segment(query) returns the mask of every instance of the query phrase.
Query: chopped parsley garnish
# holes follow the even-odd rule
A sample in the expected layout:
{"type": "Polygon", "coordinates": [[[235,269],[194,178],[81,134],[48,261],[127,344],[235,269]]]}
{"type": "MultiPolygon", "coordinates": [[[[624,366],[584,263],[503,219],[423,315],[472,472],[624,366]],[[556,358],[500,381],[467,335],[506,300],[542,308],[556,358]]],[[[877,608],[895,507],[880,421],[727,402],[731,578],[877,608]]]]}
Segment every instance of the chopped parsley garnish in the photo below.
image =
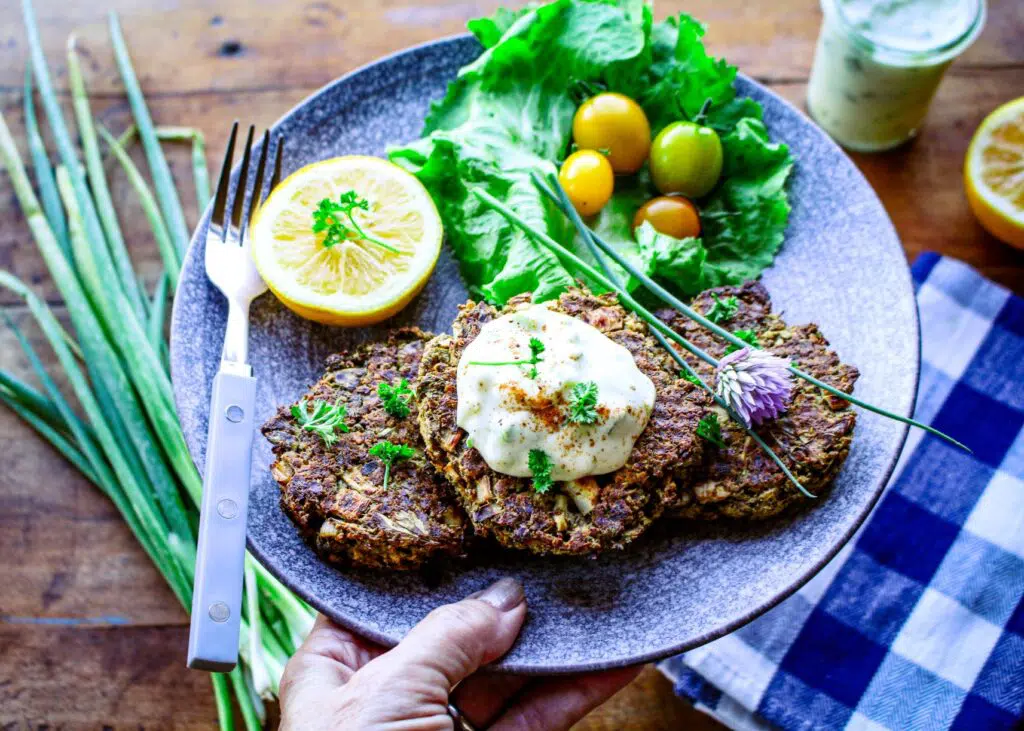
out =
{"type": "Polygon", "coordinates": [[[307,400],[303,399],[291,407],[291,413],[302,429],[313,432],[320,436],[326,446],[330,446],[336,442],[338,438],[335,431],[348,432],[349,430],[345,422],[347,411],[346,407],[337,402],[333,405],[321,400],[316,400],[312,406],[312,412],[308,411],[307,400]]]}
{"type": "Polygon", "coordinates": [[[531,337],[529,341],[529,347],[531,354],[530,358],[526,359],[507,361],[471,361],[468,365],[487,366],[493,366],[516,365],[530,366],[530,370],[527,375],[530,379],[534,379],[538,376],[537,364],[543,361],[541,355],[545,350],[544,344],[537,338],[531,337]]]}
{"type": "Polygon", "coordinates": [[[700,379],[698,378],[696,374],[688,371],[684,371],[680,372],[681,379],[682,378],[698,386],[702,386],[700,379]]]}
{"type": "Polygon", "coordinates": [[[536,449],[531,449],[528,458],[528,467],[533,477],[533,487],[536,492],[542,494],[547,492],[553,486],[553,481],[551,477],[552,465],[550,459],[544,451],[536,449]]]}
{"type": "Polygon", "coordinates": [[[705,317],[714,323],[719,324],[724,321],[732,319],[738,312],[738,300],[734,295],[721,300],[714,292],[711,295],[714,301],[712,307],[706,312],[705,317]]]}
{"type": "Polygon", "coordinates": [[[586,425],[594,424],[598,419],[598,414],[596,410],[598,391],[596,382],[590,381],[583,383],[578,383],[573,386],[570,393],[569,412],[569,420],[575,423],[586,425]]]}
{"type": "Polygon", "coordinates": [[[703,417],[697,424],[696,434],[720,448],[724,448],[726,446],[722,438],[721,427],[716,413],[710,412],[703,417]]]}
{"type": "Polygon", "coordinates": [[[354,217],[354,210],[369,211],[369,202],[351,189],[339,195],[337,202],[327,198],[320,200],[317,209],[313,211],[313,224],[312,229],[314,233],[324,233],[322,244],[326,249],[350,239],[370,241],[393,253],[400,254],[398,249],[366,233],[354,217]]]}
{"type": "Polygon", "coordinates": [[[393,386],[383,381],[378,385],[378,394],[381,399],[384,410],[390,415],[400,419],[406,418],[410,412],[409,404],[412,398],[413,393],[409,386],[407,379],[401,378],[397,386],[393,386]]]}
{"type": "Polygon", "coordinates": [[[404,444],[396,444],[385,440],[379,442],[369,449],[369,454],[381,460],[385,467],[385,471],[383,483],[383,489],[387,489],[389,483],[390,473],[392,466],[395,462],[413,457],[417,454],[416,450],[409,446],[404,444]]]}
{"type": "MultiPolygon", "coordinates": [[[[761,346],[755,332],[748,329],[741,329],[733,332],[732,334],[749,345],[754,348],[760,348],[761,346]]],[[[726,349],[725,354],[727,355],[740,349],[740,346],[731,343],[726,349]]]]}

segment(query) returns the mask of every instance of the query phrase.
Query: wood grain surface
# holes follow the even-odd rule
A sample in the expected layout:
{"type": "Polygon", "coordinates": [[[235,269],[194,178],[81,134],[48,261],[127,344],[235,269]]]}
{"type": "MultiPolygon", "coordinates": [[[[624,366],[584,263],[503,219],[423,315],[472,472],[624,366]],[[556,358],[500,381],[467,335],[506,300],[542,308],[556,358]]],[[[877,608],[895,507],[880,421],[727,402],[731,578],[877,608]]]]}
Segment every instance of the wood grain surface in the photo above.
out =
{"type": "MultiPolygon", "coordinates": [[[[207,677],[184,670],[187,618],[106,500],[10,413],[0,409],[0,427],[6,462],[0,474],[0,724],[3,728],[122,729],[214,729],[215,713],[207,677]]],[[[310,2],[267,0],[35,0],[43,41],[57,85],[66,104],[65,43],[73,33],[84,56],[86,80],[98,118],[115,133],[127,126],[129,114],[107,38],[106,10],[117,10],[153,115],[159,124],[196,126],[206,134],[213,169],[233,118],[266,126],[316,89],[340,75],[385,54],[462,30],[466,19],[494,10],[494,0],[341,0],[310,2]]],[[[976,44],[954,64],[941,87],[920,138],[889,154],[854,156],[896,223],[909,258],[927,249],[961,258],[1019,293],[1024,293],[1024,255],[989,237],[972,218],[963,195],[960,167],[972,132],[984,116],[1000,103],[1024,94],[1024,4],[1018,0],[990,0],[988,26],[976,44]]],[[[820,17],[816,0],[779,0],[771,5],[740,0],[658,0],[656,16],[686,9],[709,25],[707,45],[802,108],[820,17]]],[[[637,680],[579,725],[578,729],[709,729],[721,727],[674,697],[669,682],[649,667],[637,680]]],[[[55,305],[60,303],[17,207],[8,178],[0,174],[0,265],[26,280],[55,305]]],[[[7,0],[0,5],[0,106],[20,143],[22,135],[22,86],[27,48],[17,2],[7,0]]],[[[159,261],[144,218],[121,172],[111,169],[113,191],[132,256],[150,286],[159,272],[159,261]]],[[[195,220],[188,149],[171,147],[170,158],[191,221],[195,220]]],[[[30,380],[30,371],[9,332],[0,329],[0,366],[30,380]]],[[[21,325],[27,316],[5,292],[0,301],[21,325]]]]}

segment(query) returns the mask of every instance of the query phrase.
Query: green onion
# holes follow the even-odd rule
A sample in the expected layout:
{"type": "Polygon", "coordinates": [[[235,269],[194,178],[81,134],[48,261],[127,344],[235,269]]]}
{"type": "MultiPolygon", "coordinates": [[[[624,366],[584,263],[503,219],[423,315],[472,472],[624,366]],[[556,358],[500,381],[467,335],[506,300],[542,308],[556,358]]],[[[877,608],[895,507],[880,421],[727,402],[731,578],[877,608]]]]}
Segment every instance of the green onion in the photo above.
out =
{"type": "Polygon", "coordinates": [[[183,255],[190,238],[180,200],[167,162],[155,133],[154,126],[134,70],[121,30],[117,15],[111,11],[109,17],[110,33],[115,56],[118,65],[155,186],[157,199],[179,255],[183,255]]]}
{"type": "Polygon", "coordinates": [[[120,144],[104,127],[100,126],[99,130],[112,153],[118,161],[135,191],[152,230],[172,288],[176,287],[180,275],[181,259],[178,251],[172,241],[171,236],[160,210],[159,206],[144,178],[126,151],[120,144]]]}
{"type": "Polygon", "coordinates": [[[72,96],[73,107],[84,154],[90,187],[105,235],[107,244],[124,292],[140,317],[144,311],[143,298],[133,271],[107,182],[77,51],[74,35],[68,38],[67,49],[68,75],[72,96]]]}
{"type": "MultiPolygon", "coordinates": [[[[0,112],[0,162],[9,174],[15,194],[34,240],[67,307],[75,337],[63,328],[47,305],[11,273],[0,271],[0,285],[21,297],[51,347],[82,415],[73,409],[29,341],[8,317],[8,323],[43,388],[39,391],[0,369],[0,400],[32,427],[113,502],[134,536],[186,610],[191,602],[201,482],[188,453],[174,407],[166,361],[167,345],[163,335],[168,293],[180,268],[183,227],[175,229],[173,212],[181,208],[164,160],[164,176],[147,140],[191,138],[197,191],[202,207],[210,194],[201,135],[179,128],[154,132],[115,22],[111,21],[118,60],[155,177],[157,194],[154,198],[141,172],[124,164],[123,146],[100,129],[138,193],[169,266],[156,285],[152,303],[118,244],[120,229],[106,186],[93,120],[73,41],[69,42],[69,73],[73,104],[85,152],[78,151],[66,126],[46,68],[30,0],[22,4],[39,95],[63,164],[54,173],[42,142],[29,78],[26,82],[26,131],[43,205],[37,198],[4,116],[0,112]],[[82,153],[89,169],[89,183],[79,158],[82,153]]],[[[247,559],[238,666],[231,674],[211,676],[221,729],[233,729],[232,693],[248,729],[258,729],[266,714],[263,698],[277,693],[286,661],[311,628],[314,613],[255,561],[247,559]]]]}
{"type": "Polygon", "coordinates": [[[24,100],[24,111],[27,140],[45,215],[69,261],[71,256],[66,220],[60,200],[52,167],[39,129],[34,100],[31,66],[27,64],[25,77],[24,100]]]}

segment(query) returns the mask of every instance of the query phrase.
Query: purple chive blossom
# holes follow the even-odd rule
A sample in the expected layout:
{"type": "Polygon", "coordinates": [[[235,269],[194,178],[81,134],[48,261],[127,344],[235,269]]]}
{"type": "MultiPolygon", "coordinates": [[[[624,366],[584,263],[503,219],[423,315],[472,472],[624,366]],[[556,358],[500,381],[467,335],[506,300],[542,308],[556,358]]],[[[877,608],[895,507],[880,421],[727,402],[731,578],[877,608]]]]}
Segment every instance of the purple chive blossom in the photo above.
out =
{"type": "Polygon", "coordinates": [[[722,357],[717,367],[715,391],[745,423],[748,427],[776,417],[784,411],[792,389],[792,383],[788,361],[762,350],[746,347],[722,357]]]}

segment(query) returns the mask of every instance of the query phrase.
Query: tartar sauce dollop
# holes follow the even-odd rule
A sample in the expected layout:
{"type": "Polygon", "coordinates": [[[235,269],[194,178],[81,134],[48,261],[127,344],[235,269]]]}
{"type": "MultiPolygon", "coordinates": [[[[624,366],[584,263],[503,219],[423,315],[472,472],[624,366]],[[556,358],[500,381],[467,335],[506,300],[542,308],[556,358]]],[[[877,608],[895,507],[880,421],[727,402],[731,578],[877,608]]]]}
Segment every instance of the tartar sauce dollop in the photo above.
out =
{"type": "Polygon", "coordinates": [[[519,477],[532,476],[528,461],[531,450],[542,450],[551,462],[551,478],[557,482],[611,472],[625,464],[654,407],[655,385],[637,367],[630,352],[587,323],[538,304],[485,323],[476,339],[464,349],[457,371],[457,424],[466,431],[487,464],[495,471],[519,477]],[[591,425],[570,420],[574,386],[593,383],[596,387],[595,420],[591,425]],[[544,345],[536,364],[483,365],[489,363],[532,360],[531,338],[544,345]]]}

